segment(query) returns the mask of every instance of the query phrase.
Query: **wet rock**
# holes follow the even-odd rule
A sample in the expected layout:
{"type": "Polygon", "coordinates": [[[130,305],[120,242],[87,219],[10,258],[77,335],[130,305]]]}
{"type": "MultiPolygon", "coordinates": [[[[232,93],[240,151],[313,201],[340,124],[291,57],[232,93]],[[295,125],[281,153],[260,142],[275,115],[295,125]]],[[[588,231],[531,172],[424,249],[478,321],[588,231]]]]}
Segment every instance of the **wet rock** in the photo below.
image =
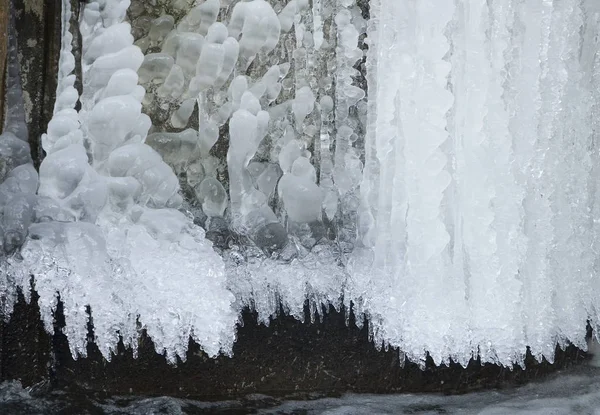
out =
{"type": "Polygon", "coordinates": [[[253,240],[257,246],[264,250],[269,254],[276,251],[283,249],[287,242],[288,238],[287,233],[284,228],[280,223],[269,223],[258,230],[254,235],[253,240]]]}

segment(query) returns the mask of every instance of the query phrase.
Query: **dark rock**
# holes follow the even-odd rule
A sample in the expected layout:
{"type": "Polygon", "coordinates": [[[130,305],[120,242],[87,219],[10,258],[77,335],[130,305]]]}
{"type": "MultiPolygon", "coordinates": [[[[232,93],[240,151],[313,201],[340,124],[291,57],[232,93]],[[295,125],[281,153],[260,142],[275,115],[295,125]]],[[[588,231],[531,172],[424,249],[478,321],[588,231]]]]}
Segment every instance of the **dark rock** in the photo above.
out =
{"type": "Polygon", "coordinates": [[[227,249],[229,240],[231,239],[231,233],[229,229],[229,226],[226,220],[220,217],[208,217],[205,222],[205,226],[206,232],[205,237],[212,242],[214,246],[220,249],[227,249]]]}
{"type": "Polygon", "coordinates": [[[0,0],[0,130],[4,124],[4,102],[5,78],[8,44],[8,33],[9,11],[9,0],[0,0]]]}
{"type": "MultiPolygon", "coordinates": [[[[208,357],[191,340],[186,361],[171,367],[163,356],[156,354],[152,341],[142,332],[137,359],[121,344],[110,362],[103,359],[95,344],[88,343],[88,358],[72,359],[67,340],[62,331],[64,319],[60,302],[56,314],[55,335],[51,338],[45,333],[39,319],[37,303],[26,304],[21,295],[15,312],[7,324],[2,326],[2,380],[19,379],[26,385],[32,385],[44,379],[50,379],[53,387],[75,394],[144,395],[154,396],[165,395],[206,400],[220,400],[246,397],[250,394],[266,394],[274,397],[300,398],[356,392],[377,393],[424,392],[459,393],[518,385],[586,360],[586,354],[570,345],[564,351],[558,348],[554,365],[536,362],[529,353],[526,358],[527,369],[507,368],[471,361],[466,369],[454,363],[447,367],[436,367],[429,358],[424,371],[412,363],[402,361],[397,350],[378,350],[368,337],[368,322],[359,330],[351,311],[347,325],[346,310],[324,309],[324,316],[311,324],[308,303],[305,307],[305,323],[283,314],[271,321],[269,328],[256,323],[256,314],[249,310],[244,311],[232,357],[220,356],[214,359],[208,357]]],[[[90,324],[89,340],[94,337],[90,324]]]]}
{"type": "Polygon", "coordinates": [[[26,120],[29,132],[29,143],[31,147],[31,154],[37,167],[41,161],[43,153],[40,139],[42,134],[46,132],[47,125],[52,116],[54,106],[58,75],[58,63],[61,39],[61,2],[53,0],[11,0],[14,6],[21,73],[21,78],[25,103],[26,120]]]}
{"type": "Polygon", "coordinates": [[[0,320],[0,381],[7,380],[19,380],[25,385],[30,386],[50,377],[51,357],[51,338],[46,332],[40,319],[40,313],[37,303],[38,295],[32,291],[31,303],[27,304],[23,295],[20,291],[13,313],[8,319],[0,320]]]}

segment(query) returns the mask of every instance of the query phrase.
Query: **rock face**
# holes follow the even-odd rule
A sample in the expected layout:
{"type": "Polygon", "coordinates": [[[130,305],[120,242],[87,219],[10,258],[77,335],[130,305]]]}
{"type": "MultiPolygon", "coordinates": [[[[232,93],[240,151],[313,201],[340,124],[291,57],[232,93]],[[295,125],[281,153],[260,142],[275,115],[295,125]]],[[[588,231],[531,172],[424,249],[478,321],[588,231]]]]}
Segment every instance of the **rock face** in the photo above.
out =
{"type": "MultiPolygon", "coordinates": [[[[58,61],[60,48],[61,10],[61,1],[20,0],[1,0],[8,6],[8,2],[12,1],[15,12],[15,22],[18,29],[17,39],[19,46],[19,62],[21,69],[21,81],[23,86],[26,117],[29,129],[29,141],[35,165],[39,166],[42,156],[40,137],[46,131],[47,125],[52,116],[57,85],[58,61]]],[[[2,54],[0,51],[0,65],[2,54]]]]}
{"type": "MultiPolygon", "coordinates": [[[[258,393],[278,397],[306,398],[325,395],[337,395],[348,392],[371,393],[427,392],[462,393],[489,388],[497,388],[521,384],[584,361],[588,356],[572,346],[556,351],[555,364],[537,363],[530,354],[526,360],[527,369],[515,368],[511,370],[473,360],[465,370],[457,364],[435,368],[430,359],[425,370],[402,360],[397,350],[378,350],[368,338],[368,323],[360,330],[356,328],[352,312],[346,325],[345,311],[328,310],[322,321],[310,322],[309,308],[305,306],[305,323],[283,315],[271,321],[269,327],[257,324],[255,313],[244,311],[232,357],[220,356],[215,359],[208,358],[194,342],[190,344],[186,362],[169,365],[164,357],[156,354],[151,340],[144,335],[136,358],[121,346],[110,362],[104,360],[93,342],[88,343],[88,357],[74,361],[61,328],[64,324],[61,304],[58,309],[54,336],[47,335],[39,320],[39,313],[34,294],[32,304],[26,304],[22,296],[10,321],[1,326],[1,380],[20,379],[25,386],[49,379],[54,387],[77,393],[102,393],[110,395],[165,395],[206,400],[225,400],[258,393]]],[[[89,340],[93,339],[93,328],[90,324],[89,340]]]]}
{"type": "Polygon", "coordinates": [[[7,47],[8,37],[8,16],[9,18],[8,0],[0,0],[0,127],[1,129],[4,123],[4,98],[3,100],[4,92],[4,79],[6,68],[7,47]]]}

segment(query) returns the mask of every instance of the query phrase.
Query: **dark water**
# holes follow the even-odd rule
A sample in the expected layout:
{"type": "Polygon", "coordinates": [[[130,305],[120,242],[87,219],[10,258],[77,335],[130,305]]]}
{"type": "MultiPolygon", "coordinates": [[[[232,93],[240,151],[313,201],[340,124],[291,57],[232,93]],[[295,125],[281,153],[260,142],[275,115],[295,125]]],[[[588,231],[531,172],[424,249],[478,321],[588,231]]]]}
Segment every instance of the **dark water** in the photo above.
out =
{"type": "Polygon", "coordinates": [[[323,398],[305,401],[283,401],[263,395],[252,395],[240,400],[217,402],[204,402],[166,397],[100,397],[94,394],[81,395],[50,389],[48,384],[40,384],[30,388],[22,388],[19,382],[6,382],[0,385],[0,414],[197,414],[338,414],[342,415],[375,414],[481,414],[489,415],[510,414],[544,415],[581,414],[600,415],[600,369],[587,365],[563,371],[541,382],[511,389],[473,393],[456,396],[406,394],[392,395],[362,395],[350,394],[337,398],[323,398]]]}

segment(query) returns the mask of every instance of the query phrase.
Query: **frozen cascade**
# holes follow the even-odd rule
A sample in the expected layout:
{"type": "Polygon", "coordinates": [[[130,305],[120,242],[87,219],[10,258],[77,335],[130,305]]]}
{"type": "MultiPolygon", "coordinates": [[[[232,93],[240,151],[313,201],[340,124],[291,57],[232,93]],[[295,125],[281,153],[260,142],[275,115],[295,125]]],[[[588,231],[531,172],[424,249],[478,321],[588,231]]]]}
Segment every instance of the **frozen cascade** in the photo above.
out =
{"type": "MultiPolygon", "coordinates": [[[[139,0],[98,0],[87,3],[81,14],[83,94],[76,91],[68,1],[63,1],[63,46],[54,115],[42,140],[46,156],[36,177],[19,120],[19,84],[9,84],[8,98],[17,100],[0,141],[1,245],[9,263],[0,272],[3,291],[27,286],[33,274],[44,321],[50,331],[58,293],[65,304],[66,330],[74,355],[85,355],[89,305],[99,348],[108,359],[119,337],[135,349],[140,323],[170,360],[184,358],[190,334],[211,355],[232,350],[238,311],[248,305],[265,325],[282,308],[300,320],[307,299],[314,318],[324,304],[353,306],[359,324],[368,316],[374,344],[398,348],[407,358],[423,365],[428,354],[437,365],[454,361],[466,365],[472,357],[507,366],[523,363],[527,347],[536,358],[552,361],[556,345],[585,347],[586,322],[599,327],[600,295],[598,249],[600,214],[598,124],[600,105],[600,10],[595,1],[443,0],[199,0],[192,3],[161,1],[160,15],[148,12],[153,8],[139,0]]],[[[8,296],[4,308],[8,315],[15,297],[8,296]]],[[[9,64],[9,82],[19,70],[9,64]]]]}
{"type": "Polygon", "coordinates": [[[563,346],[570,342],[585,349],[585,320],[597,324],[596,306],[590,302],[590,292],[598,292],[593,262],[593,212],[595,188],[590,157],[596,153],[594,133],[586,119],[593,117],[591,76],[597,72],[597,51],[598,11],[576,1],[555,3],[549,1],[513,2],[458,1],[444,9],[439,2],[372,2],[369,41],[368,72],[370,101],[361,200],[359,235],[364,248],[354,251],[350,269],[352,288],[363,312],[381,322],[372,330],[376,341],[397,346],[414,360],[424,359],[427,351],[438,364],[450,358],[464,364],[477,353],[482,360],[503,364],[522,363],[527,345],[535,357],[552,361],[556,344],[563,346]]]}

